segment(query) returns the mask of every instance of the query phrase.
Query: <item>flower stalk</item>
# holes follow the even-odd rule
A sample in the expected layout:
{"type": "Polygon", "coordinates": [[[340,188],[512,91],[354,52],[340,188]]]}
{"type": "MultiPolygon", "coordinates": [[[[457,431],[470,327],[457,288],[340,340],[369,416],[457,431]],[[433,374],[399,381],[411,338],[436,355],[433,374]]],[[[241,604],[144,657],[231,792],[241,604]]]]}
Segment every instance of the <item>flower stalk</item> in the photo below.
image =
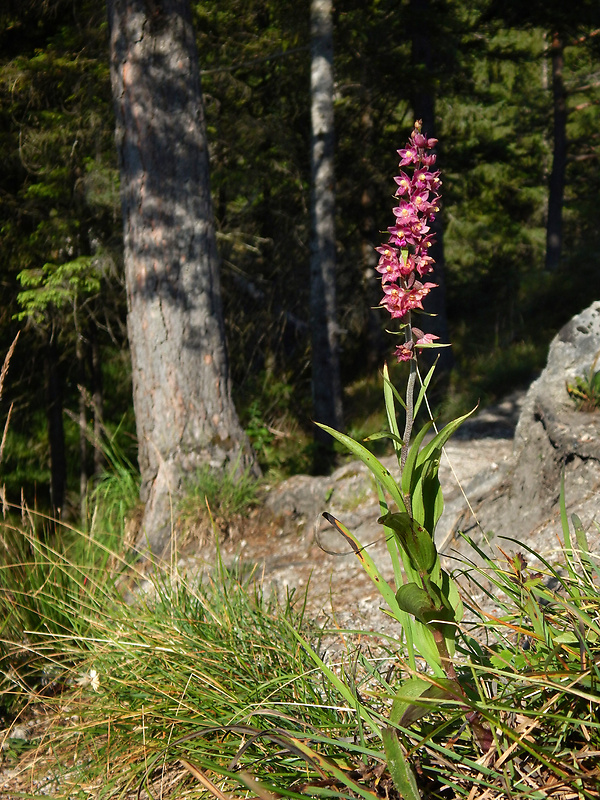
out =
{"type": "Polygon", "coordinates": [[[428,138],[421,133],[421,122],[417,121],[405,148],[398,150],[400,174],[394,178],[397,188],[394,195],[400,202],[393,210],[396,224],[388,228],[388,243],[375,249],[380,255],[376,269],[380,273],[384,295],[380,305],[387,309],[393,319],[398,319],[405,339],[394,351],[398,362],[411,362],[406,397],[406,417],[401,457],[401,469],[405,467],[414,418],[414,388],[416,380],[416,351],[421,348],[435,346],[434,341],[440,337],[424,332],[412,324],[411,311],[423,309],[423,300],[436,284],[421,279],[433,270],[434,260],[428,253],[434,239],[431,225],[439,208],[441,180],[439,171],[430,171],[437,159],[432,151],[438,139],[428,138]]]}
{"type": "MultiPolygon", "coordinates": [[[[423,300],[436,285],[426,279],[434,264],[429,252],[433,239],[431,224],[439,208],[441,182],[438,171],[431,171],[437,157],[431,152],[438,140],[425,138],[417,121],[405,148],[399,150],[401,172],[396,178],[398,205],[394,208],[395,224],[388,229],[388,243],[376,248],[380,256],[376,269],[381,275],[383,294],[381,304],[399,324],[396,333],[401,339],[394,352],[398,362],[410,362],[405,402],[400,399],[390,381],[387,365],[383,366],[384,400],[389,429],[369,439],[392,438],[400,469],[399,481],[363,444],[325,425],[320,425],[369,468],[377,483],[382,525],[394,574],[395,588],[389,585],[369,553],[353,533],[329,513],[323,515],[347,541],[381,594],[391,614],[401,626],[409,676],[404,681],[390,709],[390,726],[381,731],[385,751],[399,794],[412,800],[418,800],[419,792],[399,738],[398,726],[407,726],[427,712],[422,700],[435,694],[437,702],[472,709],[453,663],[458,628],[464,612],[458,587],[452,577],[443,569],[434,536],[444,505],[438,473],[443,447],[470,413],[454,420],[426,440],[432,422],[427,422],[411,441],[412,427],[433,375],[435,364],[422,379],[417,368],[416,355],[421,348],[445,346],[434,341],[439,338],[414,326],[413,315],[423,311],[423,300]],[[398,426],[396,400],[404,407],[406,414],[402,437],[398,426]],[[414,393],[417,376],[422,383],[416,398],[414,393]]],[[[493,738],[476,711],[466,717],[482,750],[487,751],[493,738]]]]}

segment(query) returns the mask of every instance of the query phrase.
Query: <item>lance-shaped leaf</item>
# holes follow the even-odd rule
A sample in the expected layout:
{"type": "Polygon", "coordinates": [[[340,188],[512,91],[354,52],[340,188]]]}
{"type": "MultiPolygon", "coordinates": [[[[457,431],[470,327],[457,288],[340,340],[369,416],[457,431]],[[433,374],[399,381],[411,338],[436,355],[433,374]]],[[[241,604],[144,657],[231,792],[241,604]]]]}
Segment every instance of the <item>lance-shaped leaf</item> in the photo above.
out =
{"type": "Polygon", "coordinates": [[[401,438],[397,422],[396,411],[394,397],[396,393],[394,388],[389,378],[389,374],[387,364],[385,364],[383,369],[384,389],[384,401],[389,429],[392,435],[392,439],[394,442],[394,449],[397,456],[400,460],[402,448],[404,444],[401,438]]]}
{"type": "Polygon", "coordinates": [[[353,533],[352,533],[338,520],[327,512],[322,515],[330,524],[334,526],[349,544],[362,565],[365,571],[377,587],[380,593],[394,614],[395,615],[400,610],[396,601],[395,595],[393,590],[381,574],[375,563],[367,551],[361,544],[353,533]]]}
{"type": "Polygon", "coordinates": [[[396,593],[396,601],[400,608],[413,616],[420,621],[426,624],[433,620],[439,619],[442,608],[426,590],[415,583],[407,583],[400,587],[396,593]]]}
{"type": "Polygon", "coordinates": [[[321,423],[317,423],[318,426],[327,432],[336,439],[367,466],[375,477],[381,484],[384,488],[389,493],[399,509],[406,510],[405,502],[401,492],[389,470],[381,464],[375,456],[365,447],[348,436],[339,432],[332,428],[321,423]]]}
{"type": "Polygon", "coordinates": [[[404,682],[394,698],[390,715],[390,722],[406,727],[413,723],[431,711],[439,709],[439,701],[460,701],[464,696],[462,691],[457,681],[446,678],[428,678],[414,677],[404,682]]]}
{"type": "MultiPolygon", "coordinates": [[[[417,619],[413,620],[398,604],[394,591],[383,577],[373,560],[354,534],[347,529],[343,524],[329,513],[323,513],[324,518],[334,526],[350,545],[367,573],[377,587],[390,609],[392,617],[398,621],[406,633],[407,639],[428,663],[436,675],[444,675],[439,654],[432,631],[417,619]]],[[[417,573],[414,578],[418,578],[417,573]]]]}
{"type": "Polygon", "coordinates": [[[392,777],[395,786],[400,796],[404,800],[421,800],[421,796],[417,786],[415,776],[411,767],[405,756],[396,731],[391,728],[384,728],[382,731],[382,738],[387,761],[388,768],[392,777]]]}
{"type": "Polygon", "coordinates": [[[402,492],[407,496],[412,494],[414,479],[414,471],[419,454],[419,450],[426,435],[433,425],[433,421],[431,420],[424,425],[416,436],[411,446],[402,472],[401,483],[402,492]]]}
{"type": "Polygon", "coordinates": [[[421,451],[417,459],[417,463],[421,464],[428,460],[434,455],[435,451],[438,451],[438,459],[442,449],[448,440],[466,419],[473,414],[476,409],[476,407],[469,412],[462,416],[450,422],[440,431],[436,435],[421,451]]]}

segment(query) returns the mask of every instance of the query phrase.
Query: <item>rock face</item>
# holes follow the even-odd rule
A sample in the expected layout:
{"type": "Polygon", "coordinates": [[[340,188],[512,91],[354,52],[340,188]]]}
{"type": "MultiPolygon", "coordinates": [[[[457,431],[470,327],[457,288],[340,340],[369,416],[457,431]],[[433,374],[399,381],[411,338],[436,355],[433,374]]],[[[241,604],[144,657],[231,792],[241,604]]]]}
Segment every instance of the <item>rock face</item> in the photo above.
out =
{"type": "Polygon", "coordinates": [[[600,302],[595,302],[561,329],[551,344],[546,366],[541,375],[530,387],[524,399],[513,444],[514,462],[505,488],[482,509],[479,520],[484,530],[520,540],[550,559],[558,544],[557,535],[561,534],[559,499],[561,476],[564,470],[567,511],[578,513],[588,531],[591,547],[597,551],[600,539],[593,521],[600,516],[600,413],[577,412],[566,390],[566,385],[579,376],[587,376],[600,356],[600,302]]]}

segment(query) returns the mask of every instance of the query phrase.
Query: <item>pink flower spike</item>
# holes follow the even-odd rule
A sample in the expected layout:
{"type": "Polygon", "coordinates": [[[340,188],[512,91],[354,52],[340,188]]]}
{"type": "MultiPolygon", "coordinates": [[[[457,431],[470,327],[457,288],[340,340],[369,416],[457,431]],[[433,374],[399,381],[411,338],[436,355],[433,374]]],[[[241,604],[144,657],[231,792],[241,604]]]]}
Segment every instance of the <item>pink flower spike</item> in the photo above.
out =
{"type": "MultiPolygon", "coordinates": [[[[428,251],[434,239],[431,224],[439,207],[440,172],[429,170],[436,160],[435,154],[429,151],[438,143],[436,139],[426,137],[421,131],[421,122],[416,122],[406,146],[397,151],[400,158],[400,167],[409,167],[406,171],[402,170],[394,179],[396,186],[395,197],[401,198],[393,209],[395,224],[387,228],[389,235],[388,244],[375,249],[380,255],[376,268],[380,275],[384,295],[380,303],[389,313],[393,319],[399,320],[401,331],[403,326],[411,325],[410,311],[423,309],[423,300],[437,284],[423,281],[423,277],[433,271],[434,261],[428,251]]],[[[395,353],[399,361],[408,361],[415,357],[417,343],[420,347],[431,346],[438,337],[414,327],[411,341],[398,346],[395,353]]]]}

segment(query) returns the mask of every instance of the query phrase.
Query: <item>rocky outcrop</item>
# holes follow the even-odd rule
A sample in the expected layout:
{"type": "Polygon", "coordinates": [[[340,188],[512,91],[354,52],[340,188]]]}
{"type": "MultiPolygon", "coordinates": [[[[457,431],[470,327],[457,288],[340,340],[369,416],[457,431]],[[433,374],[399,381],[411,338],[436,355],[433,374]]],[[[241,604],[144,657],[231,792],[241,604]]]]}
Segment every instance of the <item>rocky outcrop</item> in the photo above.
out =
{"type": "Polygon", "coordinates": [[[513,447],[513,464],[503,489],[484,503],[478,516],[479,523],[488,535],[495,534],[517,539],[549,559],[557,550],[561,534],[559,494],[563,472],[567,510],[579,514],[588,532],[591,546],[597,550],[600,540],[594,521],[600,516],[600,413],[577,412],[566,390],[566,383],[588,374],[600,352],[600,302],[595,302],[561,329],[551,344],[546,367],[527,392],[516,429],[513,447]]]}

